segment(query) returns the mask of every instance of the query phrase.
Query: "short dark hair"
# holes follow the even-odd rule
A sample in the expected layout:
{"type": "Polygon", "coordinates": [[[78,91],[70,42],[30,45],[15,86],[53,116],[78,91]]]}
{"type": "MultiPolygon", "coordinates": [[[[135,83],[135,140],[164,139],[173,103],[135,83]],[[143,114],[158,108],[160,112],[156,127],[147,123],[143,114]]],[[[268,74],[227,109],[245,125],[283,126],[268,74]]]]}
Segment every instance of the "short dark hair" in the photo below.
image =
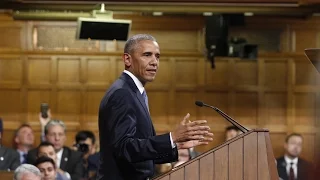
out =
{"type": "Polygon", "coordinates": [[[18,129],[15,130],[14,137],[17,137],[19,133],[19,131],[23,128],[27,127],[31,129],[33,128],[28,124],[23,124],[19,126],[18,129]]]}
{"type": "Polygon", "coordinates": [[[32,128],[29,124],[23,123],[25,124],[21,124],[14,132],[14,135],[12,141],[12,143],[13,147],[17,148],[18,144],[16,143],[15,139],[18,135],[21,129],[26,127],[32,129],[32,128]]]}
{"type": "Polygon", "coordinates": [[[92,144],[95,144],[95,139],[96,141],[94,133],[92,131],[84,130],[82,131],[80,131],[76,134],[75,139],[75,140],[77,144],[81,141],[84,141],[88,138],[92,140],[92,144]]]}
{"type": "Polygon", "coordinates": [[[43,142],[41,142],[37,149],[38,151],[37,150],[37,155],[39,155],[39,150],[41,147],[45,147],[52,146],[54,149],[54,145],[52,143],[45,141],[43,142]]]}
{"type": "Polygon", "coordinates": [[[137,44],[138,43],[141,41],[148,40],[155,41],[156,43],[156,39],[152,36],[148,34],[138,34],[133,36],[127,40],[124,48],[124,53],[126,53],[130,54],[137,44]]]}
{"type": "Polygon", "coordinates": [[[301,138],[302,139],[303,139],[302,135],[298,133],[292,133],[290,134],[286,137],[285,142],[288,143],[289,139],[294,136],[297,136],[301,138]]]}
{"type": "Polygon", "coordinates": [[[54,160],[46,156],[42,156],[38,158],[37,158],[34,164],[35,167],[36,165],[36,167],[40,164],[47,162],[50,162],[56,170],[56,166],[54,160]]]}
{"type": "Polygon", "coordinates": [[[225,131],[228,132],[226,131],[236,130],[234,131],[239,131],[239,129],[235,126],[230,126],[226,127],[225,131]]]}

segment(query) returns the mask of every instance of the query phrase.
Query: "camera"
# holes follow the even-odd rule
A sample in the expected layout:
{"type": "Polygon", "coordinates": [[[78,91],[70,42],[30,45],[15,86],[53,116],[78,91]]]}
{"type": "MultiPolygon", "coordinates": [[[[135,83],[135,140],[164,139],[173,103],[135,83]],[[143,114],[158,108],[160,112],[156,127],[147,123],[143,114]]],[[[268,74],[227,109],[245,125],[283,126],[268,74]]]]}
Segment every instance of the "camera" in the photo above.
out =
{"type": "Polygon", "coordinates": [[[74,145],[77,149],[78,151],[84,153],[84,154],[88,153],[89,149],[89,146],[86,144],[82,143],[79,143],[74,145]]]}

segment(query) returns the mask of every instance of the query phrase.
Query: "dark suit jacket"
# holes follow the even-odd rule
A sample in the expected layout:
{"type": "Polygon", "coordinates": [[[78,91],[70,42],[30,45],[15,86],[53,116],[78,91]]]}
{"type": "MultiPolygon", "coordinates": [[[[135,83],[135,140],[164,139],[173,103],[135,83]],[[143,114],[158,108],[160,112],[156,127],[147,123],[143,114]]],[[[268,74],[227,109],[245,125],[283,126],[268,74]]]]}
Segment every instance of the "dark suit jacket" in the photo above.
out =
{"type": "MultiPolygon", "coordinates": [[[[69,173],[72,179],[73,180],[77,180],[81,179],[84,175],[84,167],[83,162],[82,153],[72,150],[71,149],[67,147],[62,147],[64,148],[62,156],[60,165],[60,169],[69,173]]],[[[36,160],[38,152],[38,149],[36,148],[31,150],[28,153],[27,159],[27,163],[32,164],[34,164],[36,160]]]]}
{"type": "MultiPolygon", "coordinates": [[[[314,168],[312,164],[300,158],[298,160],[297,171],[298,175],[298,179],[296,180],[313,180],[313,172],[314,168]]],[[[279,177],[283,179],[283,180],[287,180],[289,179],[288,175],[286,171],[286,162],[284,158],[285,157],[281,157],[277,159],[277,166],[279,177]]]]}
{"type": "Polygon", "coordinates": [[[123,73],[119,79],[112,85],[106,93],[101,102],[99,112],[99,127],[100,143],[101,147],[100,152],[100,165],[98,179],[101,180],[141,180],[153,176],[155,163],[162,163],[176,161],[178,158],[178,153],[176,148],[172,149],[169,133],[167,134],[156,136],[152,121],[142,95],[141,94],[131,77],[124,73],[123,73]]]}
{"type": "Polygon", "coordinates": [[[5,146],[0,146],[0,170],[9,171],[7,170],[13,171],[21,164],[20,161],[20,157],[19,153],[15,150],[9,148],[3,147],[5,146]]]}

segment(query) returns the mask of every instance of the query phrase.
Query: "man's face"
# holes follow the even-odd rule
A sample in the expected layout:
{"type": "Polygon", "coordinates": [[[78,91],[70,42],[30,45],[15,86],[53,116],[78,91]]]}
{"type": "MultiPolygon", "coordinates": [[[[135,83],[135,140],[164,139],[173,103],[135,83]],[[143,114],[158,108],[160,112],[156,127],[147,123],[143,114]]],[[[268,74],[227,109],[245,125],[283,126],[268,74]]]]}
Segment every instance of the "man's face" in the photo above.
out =
{"type": "Polygon", "coordinates": [[[43,162],[45,163],[42,163],[37,166],[40,171],[42,175],[42,180],[55,180],[56,178],[56,170],[52,163],[48,162],[43,162]]]}
{"type": "Polygon", "coordinates": [[[154,80],[159,66],[160,50],[157,42],[149,40],[142,40],[137,43],[130,54],[124,54],[123,57],[124,62],[129,71],[131,71],[144,85],[146,82],[150,82],[154,80]]]}
{"type": "Polygon", "coordinates": [[[57,158],[57,155],[54,148],[51,146],[41,146],[38,150],[38,157],[45,156],[46,156],[52,159],[56,162],[57,158]]]}
{"type": "Polygon", "coordinates": [[[293,136],[289,138],[287,143],[285,143],[284,147],[286,151],[287,154],[292,157],[298,157],[300,154],[302,150],[302,137],[298,136],[293,136]]]}
{"type": "Polygon", "coordinates": [[[32,146],[34,143],[34,135],[33,130],[29,127],[22,127],[17,134],[17,137],[15,138],[15,142],[18,144],[26,146],[32,146]]]}
{"type": "Polygon", "coordinates": [[[237,136],[238,135],[238,131],[232,129],[232,130],[227,131],[226,134],[226,140],[229,140],[237,136]]]}
{"type": "Polygon", "coordinates": [[[53,125],[48,128],[48,132],[46,136],[46,140],[54,145],[55,150],[58,151],[62,149],[66,140],[65,132],[63,127],[59,125],[53,125]]]}

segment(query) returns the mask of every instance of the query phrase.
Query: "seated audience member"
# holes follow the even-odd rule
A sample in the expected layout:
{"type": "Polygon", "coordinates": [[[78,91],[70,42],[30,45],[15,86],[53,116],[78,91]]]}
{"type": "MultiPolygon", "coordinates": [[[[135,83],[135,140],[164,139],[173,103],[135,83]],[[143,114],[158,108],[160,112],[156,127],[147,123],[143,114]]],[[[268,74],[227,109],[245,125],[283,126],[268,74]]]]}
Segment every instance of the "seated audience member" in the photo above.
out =
{"type": "Polygon", "coordinates": [[[59,177],[63,178],[64,179],[68,179],[67,176],[64,171],[59,168],[56,167],[57,161],[57,155],[54,148],[54,145],[48,142],[42,142],[38,147],[38,152],[37,157],[39,158],[45,156],[51,158],[55,163],[55,169],[57,172],[59,177]]]}
{"type": "Polygon", "coordinates": [[[19,154],[20,154],[20,160],[21,164],[26,163],[26,159],[28,151],[33,147],[34,143],[34,134],[32,129],[30,125],[26,124],[22,124],[16,131],[15,133],[14,140],[14,146],[19,154]]]}
{"type": "MultiPolygon", "coordinates": [[[[14,170],[21,164],[20,161],[19,153],[13,149],[8,148],[2,145],[0,145],[0,170],[7,171],[12,171],[14,170]]],[[[0,133],[0,141],[1,143],[2,134],[1,130],[0,133]]]]}
{"type": "Polygon", "coordinates": [[[174,168],[194,158],[199,154],[193,149],[195,148],[191,148],[189,149],[182,149],[178,150],[178,161],[174,163],[173,164],[173,168],[174,168]]]}
{"type": "Polygon", "coordinates": [[[228,126],[225,131],[225,141],[227,141],[237,136],[238,134],[239,136],[239,129],[237,127],[233,126],[228,126]]]}
{"type": "Polygon", "coordinates": [[[90,176],[95,174],[95,172],[99,169],[97,169],[99,165],[99,157],[100,157],[98,153],[96,153],[96,143],[95,145],[96,139],[94,133],[90,131],[84,130],[78,132],[75,137],[75,142],[74,149],[83,153],[84,165],[87,171],[85,173],[85,177],[88,178],[93,178],[90,176]],[[90,157],[90,163],[89,160],[89,155],[90,157]],[[89,167],[90,169],[90,174],[89,171],[89,167]],[[90,168],[89,166],[90,164],[90,168]]]}
{"type": "Polygon", "coordinates": [[[16,169],[14,173],[14,177],[13,180],[41,180],[41,174],[38,168],[32,165],[28,164],[22,164],[16,169]]]}
{"type": "Polygon", "coordinates": [[[277,166],[279,177],[284,180],[310,180],[312,179],[313,169],[313,165],[305,160],[299,157],[301,153],[302,149],[303,138],[301,134],[294,133],[287,136],[287,137],[284,144],[285,151],[285,155],[277,159],[277,166]]]}
{"type": "Polygon", "coordinates": [[[45,156],[40,156],[36,161],[34,165],[39,169],[42,175],[42,180],[68,180],[66,177],[57,172],[56,165],[54,161],[54,160],[49,157],[45,156]]]}
{"type": "MultiPolygon", "coordinates": [[[[70,179],[77,180],[82,178],[84,174],[84,168],[83,164],[82,153],[72,150],[64,145],[66,140],[66,129],[65,125],[62,121],[58,120],[50,120],[46,125],[44,130],[45,138],[46,140],[54,145],[54,148],[57,155],[57,168],[59,168],[65,172],[66,176],[70,179]]],[[[29,151],[27,158],[27,162],[31,164],[34,164],[37,157],[38,152],[38,148],[29,151]]]]}

